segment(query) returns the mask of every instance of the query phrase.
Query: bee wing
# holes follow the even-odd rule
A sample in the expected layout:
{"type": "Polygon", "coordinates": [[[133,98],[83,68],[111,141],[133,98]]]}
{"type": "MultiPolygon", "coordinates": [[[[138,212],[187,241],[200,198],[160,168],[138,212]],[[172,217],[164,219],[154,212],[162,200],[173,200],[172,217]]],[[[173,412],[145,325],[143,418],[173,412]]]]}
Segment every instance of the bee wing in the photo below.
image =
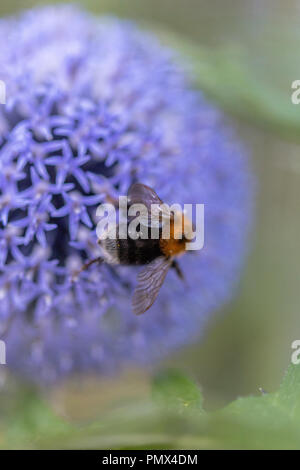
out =
{"type": "Polygon", "coordinates": [[[145,226],[155,226],[159,227],[166,221],[168,221],[174,216],[164,209],[164,203],[158,196],[154,190],[148,186],[141,183],[135,183],[128,189],[128,203],[129,207],[134,204],[143,204],[147,208],[148,212],[148,218],[142,222],[145,226]],[[152,204],[158,206],[152,208],[153,220],[151,217],[151,208],[152,204]]]}
{"type": "Polygon", "coordinates": [[[138,278],[138,284],[135,290],[133,295],[132,304],[133,311],[137,316],[145,312],[151,307],[154,302],[163,283],[167,273],[171,265],[171,261],[163,257],[159,257],[150,263],[139,273],[138,278]]]}
{"type": "Polygon", "coordinates": [[[135,183],[130,186],[127,194],[128,198],[128,205],[143,203],[149,211],[151,208],[151,204],[163,204],[163,202],[158,196],[154,190],[148,186],[141,183],[135,183]]]}

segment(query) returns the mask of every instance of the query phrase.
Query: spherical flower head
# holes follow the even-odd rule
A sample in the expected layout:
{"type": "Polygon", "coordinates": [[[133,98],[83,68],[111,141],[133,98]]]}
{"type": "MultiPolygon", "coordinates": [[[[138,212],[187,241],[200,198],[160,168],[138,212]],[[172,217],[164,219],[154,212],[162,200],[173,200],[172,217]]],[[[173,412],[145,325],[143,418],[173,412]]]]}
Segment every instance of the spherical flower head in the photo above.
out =
{"type": "Polygon", "coordinates": [[[150,35],[140,30],[132,23],[110,18],[97,19],[71,6],[37,8],[16,18],[1,20],[0,38],[5,46],[0,49],[0,79],[6,83],[7,104],[0,106],[0,327],[0,337],[6,340],[8,366],[37,382],[55,382],[58,378],[82,371],[112,372],[125,365],[150,363],[198,336],[208,319],[231,294],[244,256],[251,203],[251,180],[244,151],[218,111],[190,86],[186,73],[176,63],[173,53],[165,49],[150,35]],[[95,209],[108,196],[126,195],[129,187],[136,180],[152,187],[166,203],[197,203],[205,205],[205,245],[201,251],[185,255],[180,262],[187,281],[184,285],[171,269],[153,307],[144,316],[134,317],[131,308],[131,295],[139,269],[131,267],[94,266],[81,274],[75,283],[71,276],[88,260],[98,255],[95,209]]]}

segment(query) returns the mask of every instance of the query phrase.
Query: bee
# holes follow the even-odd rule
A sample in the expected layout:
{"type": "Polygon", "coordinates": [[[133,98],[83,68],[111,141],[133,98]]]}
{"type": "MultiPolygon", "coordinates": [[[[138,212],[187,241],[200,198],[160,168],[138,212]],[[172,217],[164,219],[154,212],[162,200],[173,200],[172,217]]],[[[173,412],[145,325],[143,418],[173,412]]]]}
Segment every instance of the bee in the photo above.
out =
{"type": "MultiPolygon", "coordinates": [[[[186,252],[186,244],[188,240],[185,235],[189,230],[192,230],[192,224],[183,215],[179,218],[180,222],[174,215],[169,213],[169,217],[170,229],[168,238],[162,238],[162,225],[159,226],[159,236],[156,238],[147,237],[147,239],[140,238],[134,239],[127,237],[124,239],[119,237],[119,224],[116,228],[116,236],[114,239],[110,238],[100,239],[98,241],[102,249],[103,255],[88,262],[81,268],[80,272],[89,268],[92,264],[105,262],[111,265],[127,265],[144,266],[137,276],[137,285],[134,291],[132,299],[132,310],[137,315],[143,314],[152,306],[158,295],[160,289],[170,268],[174,269],[179,277],[183,280],[184,277],[176,258],[186,252]],[[179,231],[182,237],[178,238],[179,231]]],[[[154,203],[158,208],[162,208],[163,202],[152,188],[140,183],[134,183],[129,189],[127,195],[128,211],[133,204],[143,204],[147,209],[149,215],[151,212],[151,207],[154,203]]],[[[146,229],[150,230],[151,221],[146,229]]]]}

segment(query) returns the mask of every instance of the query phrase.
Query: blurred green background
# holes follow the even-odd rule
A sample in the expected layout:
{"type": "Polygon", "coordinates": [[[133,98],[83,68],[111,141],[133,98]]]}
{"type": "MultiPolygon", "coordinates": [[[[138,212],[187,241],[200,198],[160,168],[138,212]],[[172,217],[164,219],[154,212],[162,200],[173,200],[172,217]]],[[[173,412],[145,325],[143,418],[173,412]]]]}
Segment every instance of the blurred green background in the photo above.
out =
{"type": "MultiPolygon", "coordinates": [[[[227,50],[238,60],[242,57],[251,76],[251,82],[246,80],[242,95],[238,94],[241,83],[234,74],[220,75],[218,83],[206,86],[210,96],[231,111],[240,135],[247,143],[253,156],[253,166],[257,179],[256,222],[252,236],[252,247],[235,298],[215,319],[200,342],[175,354],[158,367],[172,366],[185,371],[197,380],[203,391],[206,409],[214,409],[242,395],[259,394],[259,387],[269,391],[277,389],[283,374],[290,362],[292,341],[300,338],[300,242],[300,219],[299,214],[300,184],[300,108],[290,104],[291,82],[300,78],[299,42],[300,38],[300,1],[260,0],[88,0],[80,3],[95,13],[110,13],[137,20],[153,28],[165,29],[182,35],[210,53],[212,57],[227,50]],[[269,109],[253,103],[254,91],[259,88],[260,96],[274,98],[269,109]]],[[[57,409],[64,408],[63,413],[76,418],[92,416],[106,405],[114,385],[110,382],[103,385],[92,379],[77,387],[66,387],[51,394],[51,400],[57,409]]],[[[137,375],[133,382],[131,372],[118,380],[118,391],[114,395],[126,396],[147,391],[147,378],[137,375]]],[[[0,14],[5,15],[37,4],[32,1],[3,0],[0,7],[0,14]]],[[[225,54],[225,62],[231,58],[225,54]]]]}

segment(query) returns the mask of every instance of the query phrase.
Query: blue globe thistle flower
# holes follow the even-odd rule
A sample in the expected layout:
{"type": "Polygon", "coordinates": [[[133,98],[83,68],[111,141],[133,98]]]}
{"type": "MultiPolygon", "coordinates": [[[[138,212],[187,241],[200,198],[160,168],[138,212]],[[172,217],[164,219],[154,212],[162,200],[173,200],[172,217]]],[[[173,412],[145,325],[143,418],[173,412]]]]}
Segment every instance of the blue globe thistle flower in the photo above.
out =
{"type": "Polygon", "coordinates": [[[0,107],[0,318],[0,336],[6,340],[8,366],[37,382],[52,382],[71,373],[85,371],[113,372],[121,366],[134,363],[150,363],[193,339],[202,331],[207,319],[231,294],[243,259],[251,202],[251,183],[245,153],[224,121],[222,114],[207,102],[202,95],[191,88],[186,74],[173,60],[173,53],[161,47],[151,35],[139,30],[134,24],[112,18],[97,19],[75,8],[65,6],[35,9],[15,18],[2,20],[0,24],[0,41],[7,46],[0,49],[0,77],[7,85],[7,104],[0,107]],[[169,273],[156,302],[148,313],[138,318],[131,313],[130,298],[137,271],[130,267],[118,267],[118,277],[107,265],[95,266],[82,274],[76,284],[70,281],[72,275],[86,260],[98,255],[95,230],[95,209],[108,195],[125,195],[132,181],[139,181],[152,186],[166,203],[205,203],[205,246],[203,250],[181,260],[189,284],[185,287],[173,272],[169,273]]]}

